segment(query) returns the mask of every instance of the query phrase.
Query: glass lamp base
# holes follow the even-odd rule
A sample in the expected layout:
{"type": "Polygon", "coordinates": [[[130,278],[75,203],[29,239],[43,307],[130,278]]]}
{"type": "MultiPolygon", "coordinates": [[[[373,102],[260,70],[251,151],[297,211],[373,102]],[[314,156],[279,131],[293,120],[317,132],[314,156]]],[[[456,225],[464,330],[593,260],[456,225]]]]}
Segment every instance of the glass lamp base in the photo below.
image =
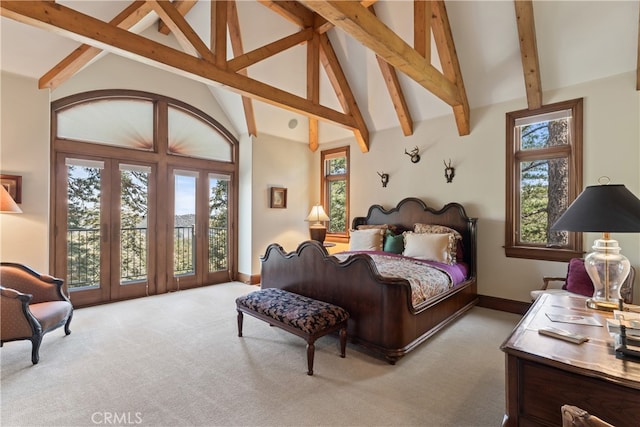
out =
{"type": "Polygon", "coordinates": [[[622,303],[615,301],[607,301],[590,298],[586,302],[586,306],[591,309],[599,310],[603,311],[607,311],[622,310],[622,303]]]}

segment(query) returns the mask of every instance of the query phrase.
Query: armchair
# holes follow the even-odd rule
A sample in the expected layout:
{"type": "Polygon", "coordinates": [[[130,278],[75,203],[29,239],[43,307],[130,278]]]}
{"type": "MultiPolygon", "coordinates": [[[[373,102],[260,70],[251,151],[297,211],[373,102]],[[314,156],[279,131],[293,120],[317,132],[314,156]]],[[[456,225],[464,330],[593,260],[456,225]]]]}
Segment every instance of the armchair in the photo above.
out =
{"type": "MultiPolygon", "coordinates": [[[[593,295],[594,289],[593,284],[584,267],[584,259],[575,258],[570,260],[566,277],[546,276],[543,277],[543,284],[540,289],[531,291],[531,298],[533,302],[540,294],[545,293],[566,294],[564,295],[578,294],[589,297],[593,295]],[[553,286],[549,286],[557,282],[561,283],[563,287],[553,286]]],[[[631,267],[629,274],[620,288],[620,294],[626,304],[633,304],[633,296],[635,272],[634,267],[631,267]]]]}
{"type": "Polygon", "coordinates": [[[1,317],[0,348],[6,342],[18,340],[30,340],[32,344],[32,363],[37,364],[39,360],[39,348],[44,334],[64,325],[65,335],[71,334],[69,327],[73,313],[73,306],[62,290],[63,281],[48,275],[39,274],[30,268],[21,264],[1,262],[0,267],[0,313],[1,317]]]}

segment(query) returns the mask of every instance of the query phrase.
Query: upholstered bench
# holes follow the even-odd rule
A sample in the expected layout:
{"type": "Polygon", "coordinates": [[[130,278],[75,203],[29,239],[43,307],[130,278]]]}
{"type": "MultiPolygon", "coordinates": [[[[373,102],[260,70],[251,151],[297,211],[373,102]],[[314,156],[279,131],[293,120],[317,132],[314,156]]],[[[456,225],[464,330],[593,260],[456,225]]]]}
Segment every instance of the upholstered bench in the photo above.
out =
{"type": "Polygon", "coordinates": [[[341,353],[340,357],[345,358],[347,335],[347,322],[349,315],[345,310],[338,306],[276,288],[265,288],[237,298],[236,302],[238,314],[238,336],[242,338],[243,312],[248,314],[303,338],[307,341],[307,353],[308,375],[313,375],[313,367],[315,346],[314,344],[317,339],[332,332],[339,331],[341,353]]]}

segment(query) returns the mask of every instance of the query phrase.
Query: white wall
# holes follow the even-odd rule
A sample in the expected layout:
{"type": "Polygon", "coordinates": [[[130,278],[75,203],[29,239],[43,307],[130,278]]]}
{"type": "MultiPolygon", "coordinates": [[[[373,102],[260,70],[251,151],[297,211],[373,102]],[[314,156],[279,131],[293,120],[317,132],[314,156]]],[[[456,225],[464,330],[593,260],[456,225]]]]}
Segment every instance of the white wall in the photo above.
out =
{"type": "MultiPolygon", "coordinates": [[[[351,216],[365,215],[370,204],[378,203],[392,208],[404,197],[415,196],[438,208],[451,200],[464,204],[468,214],[479,218],[479,293],[486,295],[527,302],[529,290],[538,286],[544,274],[565,274],[565,263],[534,261],[504,257],[505,175],[505,112],[526,108],[525,99],[474,110],[471,114],[472,132],[470,136],[459,137],[452,115],[416,124],[414,135],[405,138],[398,127],[371,134],[370,153],[362,153],[353,138],[321,148],[351,144],[351,216]],[[451,184],[445,183],[443,161],[451,159],[457,175],[451,184]],[[403,150],[419,146],[422,161],[413,165],[403,150]],[[390,173],[388,188],[382,188],[377,172],[390,173]]],[[[278,242],[289,251],[308,238],[308,225],[304,220],[313,204],[319,200],[319,150],[312,154],[307,145],[260,134],[255,140],[241,136],[239,272],[249,275],[260,274],[259,258],[269,243],[278,242]],[[287,209],[269,209],[268,190],[272,185],[288,188],[287,209]]],[[[0,215],[0,260],[26,262],[39,270],[48,271],[49,115],[49,96],[47,91],[37,89],[37,80],[1,73],[0,170],[4,173],[23,175],[23,215],[0,215]]],[[[609,175],[614,183],[624,183],[635,195],[640,195],[640,123],[640,97],[635,88],[635,73],[627,74],[543,94],[545,104],[580,97],[585,97],[585,162],[584,185],[597,184],[598,176],[609,175]]],[[[229,126],[222,110],[203,85],[110,55],[85,70],[54,92],[55,98],[98,88],[128,88],[164,94],[192,104],[229,126]]],[[[635,267],[640,265],[640,238],[637,234],[614,235],[635,267]]],[[[596,235],[586,235],[584,247],[588,249],[596,235]]],[[[640,301],[640,286],[636,283],[636,301],[640,301]]]]}
{"type": "Polygon", "coordinates": [[[266,247],[271,243],[278,243],[287,251],[294,251],[300,242],[309,239],[308,223],[304,221],[313,205],[317,203],[319,190],[314,193],[314,184],[318,178],[317,168],[314,169],[314,156],[306,144],[281,139],[268,135],[260,135],[253,144],[252,184],[252,243],[251,274],[260,274],[260,256],[264,255],[266,247]],[[287,187],[287,209],[269,208],[270,187],[287,187]]]}
{"type": "MultiPolygon", "coordinates": [[[[413,136],[404,138],[399,128],[378,132],[372,135],[369,153],[362,153],[353,139],[330,145],[335,146],[351,144],[351,216],[365,216],[370,205],[376,203],[390,208],[406,197],[415,196],[438,208],[451,201],[463,203],[469,216],[478,217],[478,256],[479,294],[528,302],[530,290],[539,286],[543,275],[566,275],[566,263],[509,258],[504,257],[505,196],[505,112],[527,108],[524,99],[471,111],[472,130],[469,136],[459,137],[453,115],[416,124],[413,136]],[[450,160],[457,171],[452,183],[445,183],[443,162],[450,160]],[[415,146],[419,147],[422,160],[415,165],[403,151],[411,150],[415,146]],[[390,179],[387,187],[382,189],[377,172],[389,173],[390,179]]],[[[634,72],[544,94],[544,104],[584,97],[584,185],[597,185],[599,176],[608,175],[614,183],[624,183],[630,191],[640,197],[639,139],[640,110],[634,72]]],[[[636,268],[640,265],[639,238],[637,234],[614,234],[625,254],[636,268]]],[[[589,251],[597,234],[585,233],[585,249],[589,251]]],[[[636,283],[635,301],[640,301],[640,286],[636,283]]]]}
{"type": "Polygon", "coordinates": [[[0,259],[4,262],[16,262],[25,263],[43,273],[49,271],[49,179],[50,167],[49,138],[50,126],[49,91],[38,89],[36,80],[8,73],[2,71],[0,78],[0,173],[22,176],[22,214],[0,214],[0,259]]]}

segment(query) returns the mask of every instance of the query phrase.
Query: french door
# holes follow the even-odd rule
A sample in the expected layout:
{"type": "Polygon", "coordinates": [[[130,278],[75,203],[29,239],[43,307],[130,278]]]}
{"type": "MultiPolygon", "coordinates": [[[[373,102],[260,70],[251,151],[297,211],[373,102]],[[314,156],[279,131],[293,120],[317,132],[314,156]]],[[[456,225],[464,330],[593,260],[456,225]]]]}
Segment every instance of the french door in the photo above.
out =
{"type": "Polygon", "coordinates": [[[150,93],[126,90],[104,90],[72,95],[52,103],[52,144],[53,148],[51,257],[54,274],[64,279],[75,305],[89,305],[234,280],[237,256],[237,219],[238,141],[217,121],[202,111],[181,101],[150,93]]]}
{"type": "Polygon", "coordinates": [[[56,203],[55,252],[56,274],[65,277],[72,301],[75,305],[84,305],[149,295],[156,292],[156,259],[151,249],[157,245],[156,234],[151,232],[155,227],[155,210],[154,190],[156,170],[155,165],[128,162],[116,159],[58,154],[57,165],[56,194],[66,199],[66,203],[56,203]]]}
{"type": "Polygon", "coordinates": [[[173,207],[170,217],[170,227],[173,244],[167,245],[167,259],[172,260],[171,267],[172,275],[169,285],[169,291],[195,287],[207,283],[217,283],[232,280],[230,265],[230,240],[228,208],[231,176],[223,174],[213,173],[203,170],[172,167],[170,171],[170,193],[173,197],[168,204],[173,207]]]}

